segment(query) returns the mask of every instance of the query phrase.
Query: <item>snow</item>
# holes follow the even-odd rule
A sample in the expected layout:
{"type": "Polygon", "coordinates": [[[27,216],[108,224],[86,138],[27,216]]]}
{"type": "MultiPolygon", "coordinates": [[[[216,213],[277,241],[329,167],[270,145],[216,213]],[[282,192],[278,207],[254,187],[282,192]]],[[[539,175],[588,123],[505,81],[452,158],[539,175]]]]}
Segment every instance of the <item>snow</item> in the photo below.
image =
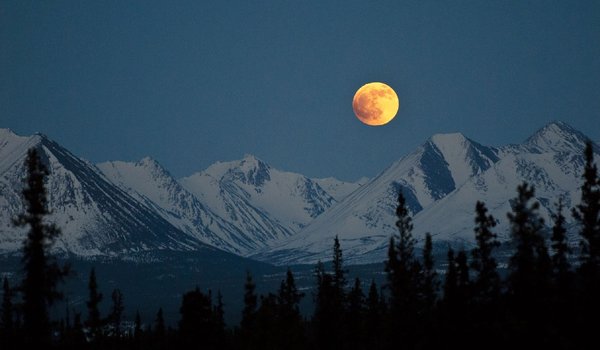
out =
{"type": "MultiPolygon", "coordinates": [[[[15,251],[21,247],[24,231],[10,226],[10,219],[22,210],[20,190],[24,176],[24,160],[29,147],[38,147],[52,172],[48,180],[48,195],[53,221],[62,228],[63,233],[55,249],[83,256],[105,255],[122,257],[129,252],[152,250],[195,250],[208,245],[234,253],[280,264],[313,263],[319,260],[329,260],[334,237],[338,234],[347,263],[379,262],[384,259],[389,237],[396,232],[395,215],[398,191],[402,189],[414,220],[414,234],[420,241],[425,232],[432,232],[437,242],[466,246],[472,244],[475,201],[482,200],[498,221],[496,231],[503,240],[508,238],[507,212],[518,185],[526,180],[535,186],[541,214],[549,226],[556,199],[562,195],[568,207],[579,202],[585,135],[562,122],[552,122],[535,133],[523,143],[496,148],[484,146],[458,133],[434,135],[412,152],[401,158],[372,179],[362,179],[354,183],[341,181],[334,178],[311,179],[303,175],[276,169],[251,154],[239,160],[216,163],[204,170],[178,181],[156,161],[149,157],[133,162],[115,161],[94,165],[77,157],[44,135],[18,136],[8,129],[0,130],[0,253],[15,251]]],[[[568,225],[573,226],[572,219],[568,216],[568,225]]]]}
{"type": "Polygon", "coordinates": [[[318,260],[329,260],[332,243],[335,236],[339,236],[346,260],[351,263],[378,262],[384,260],[389,237],[396,232],[394,211],[397,204],[395,183],[402,186],[414,219],[414,235],[420,241],[426,232],[431,232],[437,241],[467,246],[473,243],[474,209],[477,200],[483,200],[490,211],[499,221],[497,231],[503,239],[508,239],[508,221],[505,214],[511,209],[509,201],[516,195],[516,188],[525,180],[536,187],[536,199],[540,201],[540,214],[549,225],[557,196],[563,196],[568,207],[578,202],[580,194],[579,189],[583,163],[582,158],[585,136],[563,123],[552,123],[537,132],[523,144],[508,146],[498,149],[483,146],[459,134],[445,134],[435,135],[421,147],[393,164],[370,182],[357,190],[319,217],[297,234],[273,248],[258,253],[254,257],[282,264],[299,263],[314,263],[318,260]],[[451,175],[454,185],[450,191],[440,191],[448,185],[440,186],[440,181],[444,179],[445,170],[451,175]],[[435,193],[442,194],[441,198],[435,198],[435,193]],[[407,193],[417,202],[413,203],[407,193]]]}

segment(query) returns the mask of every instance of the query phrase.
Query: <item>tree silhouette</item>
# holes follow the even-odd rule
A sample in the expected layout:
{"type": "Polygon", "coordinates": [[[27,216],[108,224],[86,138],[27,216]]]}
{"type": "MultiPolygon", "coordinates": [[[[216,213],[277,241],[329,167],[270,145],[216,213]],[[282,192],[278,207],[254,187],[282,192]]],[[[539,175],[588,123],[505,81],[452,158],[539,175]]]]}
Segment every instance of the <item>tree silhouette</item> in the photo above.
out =
{"type": "Polygon", "coordinates": [[[534,188],[524,183],[517,188],[518,194],[514,201],[513,213],[507,213],[511,226],[511,234],[513,241],[516,245],[516,250],[510,260],[509,291],[513,298],[523,306],[535,300],[548,290],[549,284],[550,261],[544,239],[540,232],[544,227],[544,220],[538,215],[539,202],[530,203],[534,197],[534,188]]]}
{"type": "Polygon", "coordinates": [[[202,293],[197,287],[195,290],[188,292],[183,295],[182,303],[180,308],[181,318],[179,325],[179,331],[182,342],[183,348],[196,348],[199,344],[203,344],[203,347],[209,349],[217,349],[215,342],[217,329],[210,294],[202,293]]]}
{"type": "Polygon", "coordinates": [[[68,273],[68,266],[60,267],[49,252],[56,238],[60,235],[60,231],[56,225],[46,223],[44,219],[50,214],[47,205],[47,195],[44,181],[49,172],[41,160],[36,149],[31,147],[28,151],[25,163],[27,170],[27,176],[22,193],[24,201],[25,212],[19,215],[13,222],[17,227],[30,227],[23,245],[23,255],[22,259],[24,275],[20,288],[23,301],[23,316],[25,336],[25,342],[35,344],[44,344],[50,342],[50,325],[48,311],[49,306],[56,300],[61,298],[62,294],[57,290],[57,284],[62,281],[68,273]]]}
{"type": "Polygon", "coordinates": [[[404,339],[405,343],[409,346],[414,342],[418,326],[415,321],[419,310],[419,296],[421,267],[414,255],[414,249],[415,241],[412,235],[413,227],[404,196],[400,190],[398,197],[398,205],[396,210],[398,234],[391,237],[388,252],[388,258],[386,262],[386,269],[390,292],[391,332],[399,333],[399,337],[404,339]]]}
{"type": "Polygon", "coordinates": [[[590,280],[598,280],[600,265],[600,181],[598,177],[598,171],[594,159],[593,148],[592,143],[588,141],[584,152],[585,164],[583,177],[584,181],[581,190],[581,203],[574,208],[572,212],[575,219],[580,223],[581,227],[582,263],[581,268],[586,274],[590,274],[590,280]]]}
{"type": "Polygon", "coordinates": [[[551,239],[553,252],[552,259],[552,269],[555,288],[558,295],[557,296],[561,298],[567,298],[570,293],[572,285],[572,278],[571,265],[569,261],[569,255],[571,251],[567,241],[567,231],[565,227],[565,218],[563,214],[563,202],[561,196],[557,204],[557,212],[552,215],[554,222],[551,239]]]}
{"type": "Polygon", "coordinates": [[[99,305],[103,298],[103,294],[98,292],[98,286],[96,278],[95,268],[92,268],[90,272],[88,286],[88,291],[89,295],[88,300],[86,303],[88,311],[88,316],[86,324],[90,332],[90,334],[93,340],[97,340],[101,335],[102,328],[103,322],[100,314],[99,305]]]}
{"type": "Polygon", "coordinates": [[[305,294],[298,291],[292,271],[288,268],[286,274],[286,279],[281,282],[277,298],[278,304],[278,315],[280,332],[279,347],[289,349],[298,349],[303,348],[305,340],[303,335],[302,318],[300,313],[299,304],[305,294]]]}
{"type": "Polygon", "coordinates": [[[423,254],[423,263],[421,287],[422,300],[423,306],[426,312],[431,312],[436,303],[438,286],[437,277],[437,272],[436,274],[433,253],[432,237],[430,233],[426,233],[423,254]]]}
{"type": "Polygon", "coordinates": [[[370,285],[368,294],[366,299],[365,322],[365,348],[372,349],[380,349],[384,347],[384,343],[382,339],[383,333],[382,331],[385,313],[385,306],[378,290],[377,285],[373,279],[370,285]]]}
{"type": "Polygon", "coordinates": [[[113,334],[116,338],[121,336],[121,329],[122,315],[124,310],[123,297],[122,292],[118,289],[114,289],[111,296],[113,304],[111,310],[109,317],[109,319],[112,325],[113,330],[113,334]]]}
{"type": "Polygon", "coordinates": [[[493,250],[501,245],[496,239],[497,236],[491,230],[496,224],[494,217],[487,214],[487,209],[483,202],[477,201],[476,205],[475,232],[475,238],[477,246],[472,250],[472,258],[471,267],[476,273],[473,283],[473,290],[474,298],[480,303],[487,304],[492,302],[499,296],[500,290],[500,278],[497,269],[497,263],[493,255],[493,250]]]}
{"type": "Polygon", "coordinates": [[[244,307],[242,311],[242,319],[240,323],[240,332],[241,340],[247,349],[254,349],[255,343],[255,335],[257,324],[257,312],[258,308],[257,297],[255,290],[256,286],[249,271],[246,272],[246,281],[244,285],[244,307]]]}
{"type": "Polygon", "coordinates": [[[346,348],[351,349],[363,349],[365,340],[364,331],[365,305],[365,297],[361,287],[361,282],[359,278],[356,278],[353,286],[348,295],[347,311],[345,333],[346,348]]]}

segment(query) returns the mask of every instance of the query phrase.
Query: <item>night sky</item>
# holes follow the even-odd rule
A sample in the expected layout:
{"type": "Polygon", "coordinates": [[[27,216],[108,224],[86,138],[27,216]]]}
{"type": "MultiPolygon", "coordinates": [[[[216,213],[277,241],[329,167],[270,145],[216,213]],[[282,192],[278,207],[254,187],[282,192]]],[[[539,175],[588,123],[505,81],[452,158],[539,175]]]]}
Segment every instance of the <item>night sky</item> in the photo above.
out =
{"type": "Polygon", "coordinates": [[[436,133],[461,132],[482,144],[497,145],[520,142],[551,120],[563,120],[600,142],[600,1],[279,1],[13,1],[1,0],[0,5],[0,126],[25,135],[41,131],[92,163],[110,160],[137,160],[149,154],[179,178],[203,169],[215,161],[239,159],[251,153],[280,169],[300,172],[312,177],[334,176],[347,181],[374,175],[436,133]],[[383,128],[361,125],[352,112],[352,97],[359,86],[371,81],[383,81],[394,88],[400,99],[399,116],[383,128]]]}

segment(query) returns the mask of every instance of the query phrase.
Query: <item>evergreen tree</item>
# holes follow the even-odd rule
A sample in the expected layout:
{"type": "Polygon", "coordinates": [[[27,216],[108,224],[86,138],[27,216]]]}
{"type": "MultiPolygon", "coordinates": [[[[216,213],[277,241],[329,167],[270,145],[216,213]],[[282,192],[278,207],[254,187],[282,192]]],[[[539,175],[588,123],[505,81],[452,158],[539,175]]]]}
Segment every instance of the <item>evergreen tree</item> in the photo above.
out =
{"type": "Polygon", "coordinates": [[[419,296],[421,267],[414,257],[414,247],[415,241],[412,235],[412,229],[413,227],[403,194],[400,190],[398,197],[398,206],[396,212],[398,219],[396,223],[399,233],[390,239],[390,246],[388,249],[388,258],[386,262],[386,269],[390,291],[390,309],[392,320],[390,332],[401,332],[400,336],[404,338],[407,346],[412,346],[415,339],[418,326],[415,321],[417,317],[419,309],[419,296]]]}
{"type": "Polygon", "coordinates": [[[444,296],[443,300],[444,304],[450,305],[454,304],[457,297],[458,283],[457,271],[456,267],[455,254],[453,249],[449,247],[447,255],[447,267],[445,275],[445,279],[443,288],[444,292],[444,296]]]}
{"type": "Polygon", "coordinates": [[[97,285],[95,269],[93,267],[90,272],[88,286],[89,297],[86,303],[88,310],[88,318],[86,324],[89,329],[92,339],[95,340],[101,335],[102,325],[102,320],[99,309],[99,305],[103,298],[103,294],[98,292],[98,285],[97,285]]]}
{"type": "Polygon", "coordinates": [[[457,304],[463,307],[466,306],[471,298],[472,284],[471,285],[469,266],[468,261],[467,254],[463,248],[458,253],[455,260],[456,266],[456,272],[457,282],[456,286],[457,296],[457,304]]]}
{"type": "Polygon", "coordinates": [[[566,298],[571,288],[572,276],[570,263],[567,256],[570,254],[570,249],[567,241],[565,223],[565,218],[562,213],[563,211],[563,207],[562,196],[557,203],[557,212],[552,215],[554,222],[551,239],[553,252],[552,259],[552,268],[555,287],[559,298],[566,298]]]}
{"type": "Polygon", "coordinates": [[[300,292],[296,286],[294,277],[292,271],[288,268],[286,275],[286,279],[282,281],[279,290],[277,299],[278,305],[278,315],[280,332],[281,337],[278,344],[280,348],[291,349],[299,349],[303,347],[304,343],[304,339],[302,325],[302,318],[299,309],[299,304],[304,295],[300,292]]]}
{"type": "Polygon", "coordinates": [[[319,261],[315,270],[315,274],[317,281],[317,290],[315,296],[315,309],[313,317],[313,325],[318,349],[329,349],[341,346],[342,336],[340,333],[343,309],[339,302],[340,301],[337,288],[335,288],[332,275],[325,272],[323,264],[319,261]]]}
{"type": "Polygon", "coordinates": [[[333,281],[334,287],[338,290],[341,295],[343,295],[346,284],[345,274],[346,272],[343,267],[343,255],[339,240],[337,234],[334,240],[333,253],[333,262],[332,260],[333,268],[333,281]]]}
{"type": "Polygon", "coordinates": [[[372,349],[379,349],[383,348],[382,334],[381,330],[383,326],[383,319],[385,311],[382,305],[382,301],[376,283],[372,279],[366,301],[365,320],[365,348],[372,349]]]}
{"type": "Polygon", "coordinates": [[[510,272],[509,279],[509,292],[519,304],[527,304],[535,299],[541,298],[543,293],[547,292],[550,284],[550,260],[543,236],[540,231],[544,228],[544,220],[538,215],[539,202],[530,203],[534,196],[534,188],[525,183],[517,187],[518,195],[514,200],[513,213],[507,213],[511,226],[511,234],[513,241],[516,245],[516,250],[509,263],[510,272]]]}
{"type": "Polygon", "coordinates": [[[582,195],[580,204],[573,209],[573,217],[580,223],[581,227],[580,234],[582,238],[582,256],[581,269],[586,275],[587,281],[598,281],[600,274],[600,181],[596,164],[594,162],[594,155],[592,143],[588,141],[584,152],[585,160],[585,165],[583,177],[584,181],[581,189],[582,195]]]}
{"type": "Polygon", "coordinates": [[[256,286],[249,271],[247,271],[246,280],[244,287],[244,307],[242,311],[242,319],[240,325],[241,340],[245,348],[250,349],[255,349],[255,340],[254,333],[256,332],[257,322],[257,312],[258,306],[257,301],[257,296],[255,290],[256,286]]]}
{"type": "Polygon", "coordinates": [[[224,310],[224,306],[222,294],[220,290],[218,290],[217,293],[217,302],[214,308],[215,322],[218,329],[218,334],[220,337],[224,337],[225,327],[224,310]]]}
{"type": "Polygon", "coordinates": [[[203,293],[197,288],[183,295],[182,304],[180,309],[181,315],[181,319],[179,323],[179,333],[183,343],[184,348],[196,348],[199,344],[203,344],[204,348],[211,349],[216,349],[217,329],[212,302],[210,295],[203,293]]]}
{"type": "Polygon", "coordinates": [[[472,257],[471,268],[477,273],[473,282],[473,294],[478,303],[488,304],[495,300],[500,294],[500,278],[497,269],[497,263],[493,256],[493,250],[501,244],[496,239],[497,236],[491,230],[496,224],[494,217],[487,214],[487,209],[483,202],[477,201],[476,205],[475,232],[475,237],[477,246],[472,251],[472,257]]]}
{"type": "Polygon", "coordinates": [[[61,298],[61,293],[57,291],[57,286],[68,273],[68,266],[60,267],[49,252],[51,247],[55,240],[60,234],[60,230],[53,224],[48,224],[43,221],[50,213],[47,207],[47,195],[44,181],[48,173],[46,166],[42,163],[37,150],[33,148],[28,150],[25,164],[27,171],[27,178],[22,193],[24,201],[25,213],[21,214],[14,220],[14,224],[19,227],[30,227],[23,245],[23,255],[22,259],[24,275],[20,288],[22,293],[25,340],[33,345],[48,343],[50,339],[50,325],[48,311],[49,306],[56,300],[61,298]]]}
{"type": "Polygon", "coordinates": [[[280,349],[281,335],[278,314],[278,304],[276,295],[269,293],[265,296],[261,294],[260,299],[260,306],[257,311],[256,316],[256,325],[253,343],[253,348],[268,350],[275,350],[280,349]]]}
{"type": "Polygon", "coordinates": [[[121,337],[121,325],[123,310],[124,312],[123,297],[121,291],[118,289],[114,289],[111,296],[113,304],[109,318],[113,328],[113,332],[115,337],[121,337]]]}
{"type": "Polygon", "coordinates": [[[435,270],[433,254],[433,247],[431,235],[430,233],[426,233],[423,254],[422,287],[421,285],[422,301],[425,308],[428,312],[432,310],[436,302],[438,285],[437,278],[437,274],[435,270]]]}
{"type": "Polygon", "coordinates": [[[363,322],[365,315],[365,309],[364,305],[365,301],[365,297],[361,287],[361,282],[359,278],[356,278],[353,286],[348,295],[347,317],[346,335],[345,339],[347,344],[346,348],[351,349],[362,349],[364,346],[364,327],[363,322]]]}

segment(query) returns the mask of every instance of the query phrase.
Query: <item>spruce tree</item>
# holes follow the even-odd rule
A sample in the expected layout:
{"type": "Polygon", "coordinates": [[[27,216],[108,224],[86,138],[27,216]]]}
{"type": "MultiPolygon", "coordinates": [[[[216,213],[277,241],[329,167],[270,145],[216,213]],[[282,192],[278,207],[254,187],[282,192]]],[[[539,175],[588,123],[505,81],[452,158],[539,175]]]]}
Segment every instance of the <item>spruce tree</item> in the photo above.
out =
{"type": "Polygon", "coordinates": [[[500,294],[500,278],[497,269],[497,263],[493,255],[493,250],[501,245],[496,239],[497,235],[490,230],[496,225],[495,217],[487,214],[487,209],[483,202],[477,201],[476,206],[475,228],[474,228],[477,247],[472,250],[472,258],[471,267],[476,273],[473,283],[473,295],[478,303],[488,304],[495,300],[500,294]]]}
{"type": "Polygon", "coordinates": [[[388,258],[386,262],[386,269],[390,291],[390,304],[391,319],[390,332],[394,334],[399,331],[408,346],[413,346],[418,328],[415,321],[419,311],[419,290],[421,286],[421,267],[414,255],[414,249],[415,241],[412,235],[413,227],[404,196],[400,190],[398,197],[398,205],[396,210],[398,234],[389,239],[391,245],[388,249],[388,258]]]}
{"type": "MultiPolygon", "coordinates": [[[[583,318],[589,320],[595,319],[600,312],[600,278],[600,180],[597,167],[594,161],[593,144],[588,140],[584,153],[585,162],[583,178],[583,183],[581,187],[581,202],[573,210],[573,216],[580,226],[581,245],[580,264],[578,269],[579,291],[580,297],[578,301],[579,311],[583,318]]],[[[582,322],[583,333],[591,339],[595,334],[594,322],[582,322]]]]}
{"type": "Polygon", "coordinates": [[[214,308],[215,321],[220,335],[224,336],[225,327],[225,323],[224,314],[225,316],[223,298],[222,294],[220,290],[219,289],[217,292],[217,302],[214,308]]]}
{"type": "Polygon", "coordinates": [[[399,233],[390,239],[390,245],[388,249],[388,258],[386,262],[386,268],[391,294],[391,303],[392,311],[397,313],[404,308],[414,304],[417,299],[418,274],[420,267],[414,258],[414,247],[415,241],[412,235],[412,229],[413,227],[403,194],[400,192],[398,198],[398,206],[396,212],[398,219],[396,223],[399,233]]]}
{"type": "Polygon", "coordinates": [[[348,295],[348,299],[346,316],[346,335],[344,339],[347,345],[346,348],[351,349],[362,349],[364,346],[365,335],[364,337],[365,297],[361,287],[361,282],[359,278],[356,278],[353,286],[348,295]]]}
{"type": "Polygon", "coordinates": [[[365,348],[370,349],[381,349],[383,346],[383,342],[381,338],[383,324],[384,310],[377,285],[372,279],[369,289],[365,304],[366,308],[365,313],[365,348]]]}
{"type": "Polygon", "coordinates": [[[331,274],[325,272],[323,264],[319,261],[315,270],[315,274],[317,281],[317,288],[315,296],[315,309],[313,317],[313,325],[318,349],[329,349],[339,347],[342,340],[341,327],[343,309],[340,308],[339,300],[337,290],[334,285],[333,278],[331,274]]]}
{"type": "Polygon", "coordinates": [[[244,287],[244,307],[242,311],[242,319],[240,323],[240,334],[242,343],[246,349],[255,349],[255,334],[257,326],[257,318],[258,302],[255,290],[256,286],[249,271],[246,272],[246,281],[244,287]]]}
{"type": "Polygon", "coordinates": [[[215,342],[217,329],[213,309],[212,301],[210,295],[202,292],[197,287],[195,290],[188,292],[183,295],[180,311],[181,315],[181,319],[179,323],[179,334],[183,342],[184,348],[196,348],[199,344],[203,344],[204,348],[209,349],[215,349],[215,342]]]}
{"type": "Polygon", "coordinates": [[[449,247],[447,255],[447,267],[445,275],[445,279],[443,288],[444,292],[444,297],[443,302],[448,305],[453,304],[457,297],[458,280],[457,275],[455,256],[454,250],[449,247]]]}
{"type": "Polygon", "coordinates": [[[343,267],[343,254],[338,237],[336,234],[334,241],[333,252],[333,259],[332,263],[333,267],[333,283],[335,288],[342,294],[346,286],[346,282],[345,275],[346,272],[343,267]]]}
{"type": "Polygon", "coordinates": [[[121,327],[122,315],[124,310],[123,297],[121,291],[118,289],[114,289],[111,296],[113,304],[109,318],[111,322],[113,329],[113,333],[116,338],[121,337],[121,327]]]}
{"type": "Polygon", "coordinates": [[[557,293],[557,297],[562,298],[566,298],[571,288],[572,279],[571,266],[569,260],[570,248],[567,241],[565,223],[565,218],[563,214],[563,207],[562,196],[557,203],[557,212],[552,215],[554,222],[551,239],[552,243],[551,247],[553,251],[552,260],[552,269],[554,282],[557,293]]]}
{"type": "Polygon", "coordinates": [[[86,324],[89,329],[91,336],[93,340],[97,340],[97,338],[101,336],[102,324],[102,320],[99,309],[99,305],[103,298],[102,293],[99,293],[96,278],[95,268],[92,268],[90,272],[88,286],[88,291],[89,295],[88,300],[86,303],[88,311],[88,316],[86,324]]]}
{"type": "Polygon", "coordinates": [[[470,278],[470,274],[468,261],[467,254],[464,249],[461,249],[456,256],[455,262],[456,264],[457,288],[457,303],[462,307],[466,306],[470,300],[472,295],[472,284],[470,278]]]}
{"type": "Polygon", "coordinates": [[[435,270],[433,254],[433,247],[431,233],[426,233],[423,254],[423,264],[421,289],[423,306],[428,312],[432,310],[435,305],[437,297],[438,282],[437,281],[437,274],[435,270]]]}
{"type": "Polygon", "coordinates": [[[292,271],[288,267],[286,274],[286,279],[281,281],[277,297],[279,326],[281,339],[280,337],[278,344],[281,348],[292,349],[300,349],[304,344],[304,340],[302,324],[302,319],[299,308],[299,304],[304,295],[297,288],[292,271]]]}
{"type": "Polygon", "coordinates": [[[510,259],[509,266],[510,271],[509,280],[509,292],[519,304],[527,304],[532,300],[541,298],[543,294],[548,292],[550,281],[550,260],[545,242],[541,232],[544,227],[544,221],[538,214],[539,206],[538,202],[531,203],[535,194],[534,188],[524,183],[517,188],[518,194],[514,201],[513,213],[507,213],[511,226],[511,237],[516,246],[516,251],[510,259]]]}
{"type": "Polygon", "coordinates": [[[25,163],[27,170],[27,176],[22,193],[24,201],[25,213],[19,215],[13,222],[17,227],[30,227],[23,245],[23,255],[22,259],[24,275],[20,288],[22,293],[25,340],[33,345],[45,344],[50,342],[50,325],[48,309],[54,301],[62,297],[61,293],[57,291],[57,286],[68,273],[68,266],[60,267],[49,252],[56,238],[60,235],[60,231],[56,225],[46,223],[45,218],[51,213],[48,209],[47,195],[44,181],[49,172],[41,160],[36,149],[30,148],[25,163]]]}
{"type": "Polygon", "coordinates": [[[581,190],[581,203],[573,209],[573,217],[580,223],[581,227],[580,234],[582,238],[581,242],[582,250],[581,268],[587,276],[588,280],[598,281],[600,274],[600,181],[596,164],[594,162],[594,155],[592,143],[588,141],[584,152],[585,164],[583,177],[584,181],[581,190]]]}

